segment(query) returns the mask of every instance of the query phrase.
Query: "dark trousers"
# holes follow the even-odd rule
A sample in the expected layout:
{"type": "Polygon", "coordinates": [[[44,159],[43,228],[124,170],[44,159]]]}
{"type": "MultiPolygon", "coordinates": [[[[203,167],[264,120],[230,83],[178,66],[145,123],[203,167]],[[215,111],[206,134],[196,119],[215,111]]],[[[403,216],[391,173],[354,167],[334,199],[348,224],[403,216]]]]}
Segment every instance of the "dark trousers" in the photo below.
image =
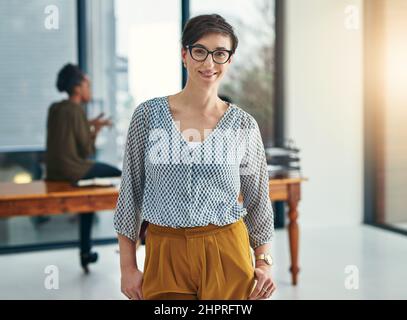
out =
{"type": "MultiPolygon", "coordinates": [[[[92,224],[95,212],[88,212],[79,215],[80,217],[79,235],[80,243],[80,250],[81,254],[86,254],[90,252],[91,248],[91,234],[92,224]]],[[[81,179],[88,179],[100,177],[120,177],[122,173],[119,169],[107,164],[99,162],[96,162],[90,169],[81,179]]]]}

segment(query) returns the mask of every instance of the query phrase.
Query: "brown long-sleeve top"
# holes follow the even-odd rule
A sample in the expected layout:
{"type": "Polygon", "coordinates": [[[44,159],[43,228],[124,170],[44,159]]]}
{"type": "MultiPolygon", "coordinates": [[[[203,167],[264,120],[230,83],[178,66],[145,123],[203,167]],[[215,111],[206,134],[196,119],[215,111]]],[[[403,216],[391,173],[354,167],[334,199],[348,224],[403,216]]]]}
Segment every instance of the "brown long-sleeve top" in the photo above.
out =
{"type": "Polygon", "coordinates": [[[64,100],[53,104],[49,107],[47,122],[47,139],[46,162],[46,180],[62,180],[77,181],[88,171],[94,162],[87,158],[95,153],[95,140],[91,132],[89,124],[84,110],[81,105],[68,100],[64,100]]]}

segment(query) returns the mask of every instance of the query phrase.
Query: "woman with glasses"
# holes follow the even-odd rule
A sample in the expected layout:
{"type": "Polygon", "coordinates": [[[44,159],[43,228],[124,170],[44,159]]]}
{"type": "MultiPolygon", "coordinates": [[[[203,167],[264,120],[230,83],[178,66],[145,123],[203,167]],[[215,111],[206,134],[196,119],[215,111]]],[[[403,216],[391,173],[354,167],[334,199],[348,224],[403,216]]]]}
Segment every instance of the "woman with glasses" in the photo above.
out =
{"type": "Polygon", "coordinates": [[[121,291],[130,299],[268,299],[275,289],[271,273],[272,258],[270,254],[271,242],[274,230],[273,211],[269,196],[267,167],[264,148],[256,120],[235,104],[225,102],[218,97],[219,85],[231,64],[238,44],[238,40],[231,25],[218,14],[196,16],[187,22],[183,30],[181,56],[188,75],[187,83],[182,91],[174,95],[154,98],[139,105],[134,112],[128,133],[123,166],[123,173],[114,221],[120,245],[121,291]],[[135,255],[135,245],[143,219],[149,222],[146,239],[146,254],[143,272],[139,269],[135,255]],[[250,247],[254,249],[255,263],[250,247]]]}

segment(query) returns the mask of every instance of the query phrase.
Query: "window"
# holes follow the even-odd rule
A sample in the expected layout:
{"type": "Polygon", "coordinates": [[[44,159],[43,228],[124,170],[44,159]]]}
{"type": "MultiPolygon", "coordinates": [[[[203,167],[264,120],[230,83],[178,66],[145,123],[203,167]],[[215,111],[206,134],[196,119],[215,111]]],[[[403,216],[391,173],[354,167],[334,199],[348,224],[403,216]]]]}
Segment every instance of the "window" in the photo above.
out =
{"type": "MultiPolygon", "coordinates": [[[[11,181],[22,183],[41,178],[43,171],[39,164],[46,144],[46,123],[48,108],[52,102],[63,99],[64,95],[58,93],[55,86],[57,74],[61,67],[68,62],[77,63],[77,13],[76,0],[55,0],[51,2],[46,0],[1,0],[0,5],[0,113],[0,181],[11,181]]],[[[51,219],[44,217],[16,217],[9,219],[0,219],[0,248],[18,245],[31,245],[52,241],[77,239],[77,228],[70,228],[69,217],[62,215],[51,219]],[[40,223],[51,220],[46,226],[40,223]]]]}
{"type": "Polygon", "coordinates": [[[25,1],[21,0],[1,0],[0,5],[0,41],[1,45],[0,56],[0,104],[1,108],[0,127],[0,152],[5,150],[40,149],[45,149],[46,116],[48,108],[52,102],[61,98],[55,87],[57,72],[67,62],[76,62],[77,56],[76,0],[54,0],[51,7],[50,1],[44,0],[25,1]]]}
{"type": "Polygon", "coordinates": [[[407,213],[405,207],[405,200],[407,196],[407,128],[405,124],[407,120],[407,111],[406,107],[407,95],[404,84],[407,80],[407,65],[406,61],[407,47],[405,43],[407,7],[403,1],[386,1],[384,2],[366,2],[365,30],[365,138],[365,221],[400,233],[407,234],[407,213]]]}
{"type": "Polygon", "coordinates": [[[97,141],[98,159],[121,167],[125,141],[130,120],[136,106],[145,100],[158,96],[162,96],[175,93],[181,90],[181,79],[182,75],[181,64],[181,1],[175,0],[134,1],[130,0],[105,0],[86,2],[90,5],[89,18],[92,23],[92,27],[89,31],[88,65],[93,87],[94,102],[88,108],[90,117],[95,116],[102,111],[113,118],[114,126],[112,130],[103,129],[97,141]]]}

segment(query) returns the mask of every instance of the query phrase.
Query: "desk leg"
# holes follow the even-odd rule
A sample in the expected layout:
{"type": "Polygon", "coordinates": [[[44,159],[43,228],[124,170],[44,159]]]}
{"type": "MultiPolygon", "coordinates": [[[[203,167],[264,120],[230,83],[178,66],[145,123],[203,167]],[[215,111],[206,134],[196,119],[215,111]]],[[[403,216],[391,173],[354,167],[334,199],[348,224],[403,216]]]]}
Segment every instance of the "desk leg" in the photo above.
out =
{"type": "Polygon", "coordinates": [[[299,228],[297,223],[298,213],[297,209],[298,203],[300,199],[300,184],[289,184],[288,187],[288,203],[289,211],[288,215],[289,219],[289,224],[288,228],[291,259],[291,266],[290,270],[292,275],[292,284],[295,285],[297,284],[297,274],[299,273],[298,260],[299,238],[299,228]]]}

